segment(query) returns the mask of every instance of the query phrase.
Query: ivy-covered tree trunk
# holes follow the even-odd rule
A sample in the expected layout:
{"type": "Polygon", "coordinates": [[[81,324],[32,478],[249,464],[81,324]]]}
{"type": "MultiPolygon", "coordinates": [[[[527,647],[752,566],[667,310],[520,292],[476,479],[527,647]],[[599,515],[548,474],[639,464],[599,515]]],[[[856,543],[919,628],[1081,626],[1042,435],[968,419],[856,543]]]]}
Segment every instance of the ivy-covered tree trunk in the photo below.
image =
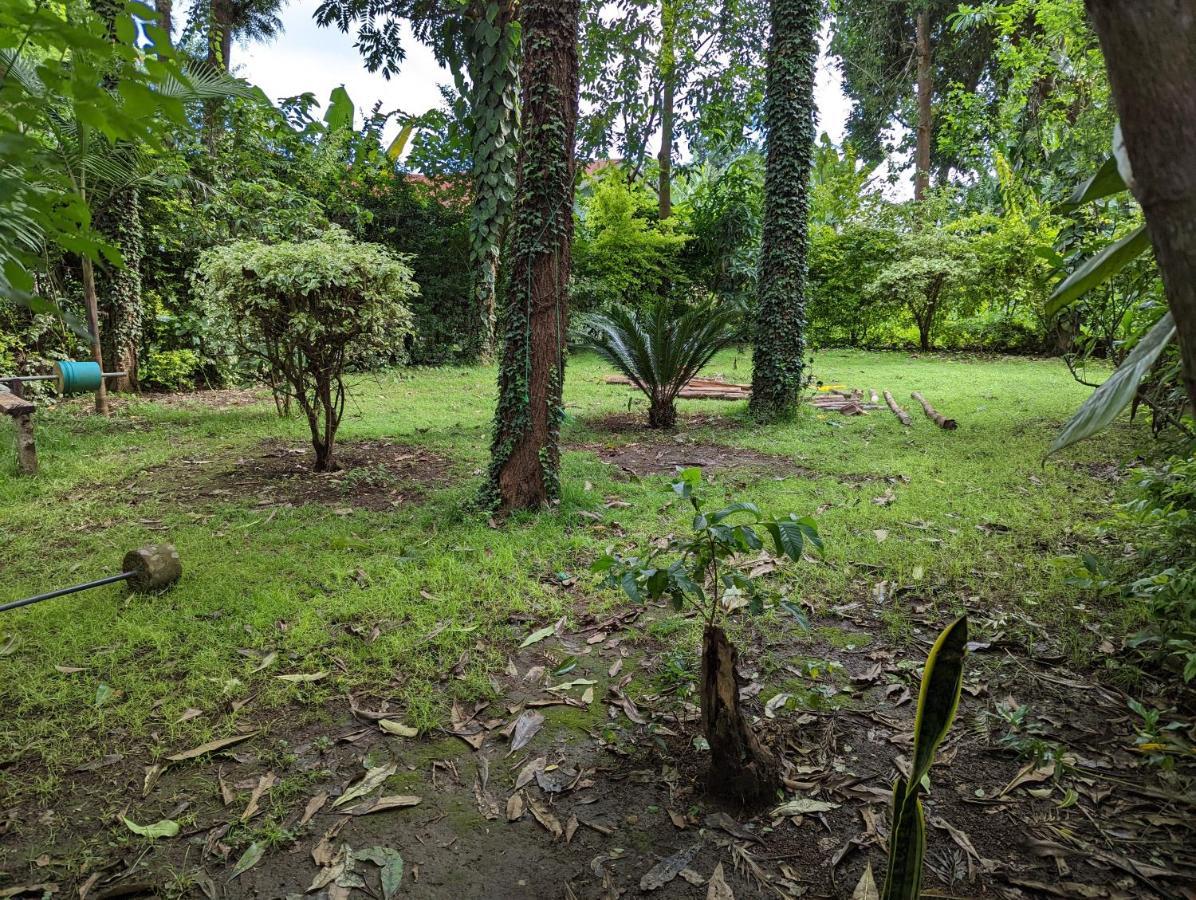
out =
{"type": "Polygon", "coordinates": [[[1192,0],[1085,0],[1105,57],[1133,177],[1130,187],[1142,207],[1179,339],[1184,380],[1192,408],[1196,410],[1196,158],[1192,157],[1196,141],[1196,13],[1192,0]]]}
{"type": "Polygon", "coordinates": [[[923,7],[916,12],[916,25],[915,46],[917,61],[917,98],[918,116],[916,134],[914,193],[915,202],[923,200],[929,187],[933,126],[933,110],[932,105],[933,83],[932,56],[930,33],[930,13],[928,7],[923,7]]]}
{"type": "Polygon", "coordinates": [[[754,334],[751,411],[758,420],[773,421],[791,417],[796,410],[804,373],[805,325],[810,174],[814,139],[814,78],[818,52],[819,0],[771,0],[771,35],[768,60],[765,124],[767,131],[767,150],[762,253],[754,334]]]}
{"type": "Polygon", "coordinates": [[[115,391],[136,390],[138,354],[143,334],[143,307],[141,269],[143,253],[143,234],[139,191],[131,187],[117,191],[106,203],[97,220],[97,230],[121,252],[123,267],[111,267],[101,272],[97,284],[102,324],[104,357],[113,370],[127,373],[113,381],[115,391]]]}
{"type": "Polygon", "coordinates": [[[661,82],[661,144],[658,155],[659,175],[658,193],[659,197],[659,217],[662,221],[672,216],[672,195],[671,191],[673,146],[675,141],[676,67],[676,0],[662,0],[661,11],[661,41],[659,67],[661,82]]]}
{"type": "Polygon", "coordinates": [[[520,33],[516,0],[474,0],[470,9],[470,22],[465,38],[471,84],[468,89],[470,102],[473,197],[471,225],[471,255],[477,328],[469,349],[475,355],[490,356],[495,350],[497,285],[500,253],[510,215],[515,185],[515,164],[519,141],[518,72],[520,33]]]}
{"type": "Polygon", "coordinates": [[[498,324],[503,343],[500,361],[499,388],[486,499],[501,513],[539,507],[559,496],[559,443],[573,221],[575,131],[578,105],[578,52],[579,0],[524,0],[522,6],[523,60],[521,70],[522,108],[522,137],[518,160],[518,179],[509,245],[508,280],[498,324]]]}

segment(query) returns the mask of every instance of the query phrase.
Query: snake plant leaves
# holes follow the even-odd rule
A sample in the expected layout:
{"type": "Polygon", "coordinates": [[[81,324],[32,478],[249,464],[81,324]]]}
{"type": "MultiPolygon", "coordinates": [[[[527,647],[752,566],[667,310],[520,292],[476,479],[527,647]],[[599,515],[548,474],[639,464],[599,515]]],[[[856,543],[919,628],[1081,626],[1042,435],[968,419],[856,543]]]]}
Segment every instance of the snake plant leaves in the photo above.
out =
{"type": "Polygon", "coordinates": [[[1150,246],[1150,237],[1144,225],[1129,234],[1107,246],[1096,255],[1086,260],[1055,289],[1046,307],[1047,317],[1054,315],[1086,293],[1116,275],[1150,246]]]}
{"type": "Polygon", "coordinates": [[[1046,457],[1105,429],[1135,396],[1140,382],[1157,360],[1176,334],[1176,327],[1170,312],[1167,312],[1139,342],[1116,370],[1084,403],[1051,444],[1046,457]]]}
{"type": "Polygon", "coordinates": [[[968,638],[968,621],[966,615],[952,623],[939,635],[928,656],[922,680],[915,720],[913,762],[910,782],[916,788],[930,770],[934,754],[952,724],[958,708],[963,683],[963,666],[968,638]]]}
{"type": "Polygon", "coordinates": [[[899,778],[894,789],[894,821],[890,842],[888,865],[883,896],[883,900],[918,900],[920,894],[926,839],[925,817],[918,794],[918,787],[899,778]]]}

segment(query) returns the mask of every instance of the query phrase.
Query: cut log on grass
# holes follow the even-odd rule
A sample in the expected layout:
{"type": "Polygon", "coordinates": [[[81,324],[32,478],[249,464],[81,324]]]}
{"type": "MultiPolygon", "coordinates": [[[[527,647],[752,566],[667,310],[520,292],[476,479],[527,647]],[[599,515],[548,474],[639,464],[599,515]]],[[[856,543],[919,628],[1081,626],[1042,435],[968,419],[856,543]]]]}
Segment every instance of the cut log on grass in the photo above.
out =
{"type": "Polygon", "coordinates": [[[871,404],[875,405],[879,405],[879,398],[877,392],[873,389],[869,389],[870,395],[870,400],[871,404]]]}
{"type": "Polygon", "coordinates": [[[38,466],[32,418],[36,408],[34,404],[5,389],[0,388],[0,412],[11,417],[17,430],[16,445],[19,470],[25,474],[37,474],[38,466]]]}
{"type": "Polygon", "coordinates": [[[926,415],[940,427],[947,430],[953,430],[957,428],[957,424],[956,420],[946,417],[937,411],[923,396],[920,392],[915,391],[911,393],[911,397],[920,403],[926,415]]]}
{"type": "Polygon", "coordinates": [[[891,410],[903,425],[908,427],[912,425],[912,420],[908,413],[901,407],[897,404],[890,391],[886,390],[883,393],[887,404],[891,410]]]}
{"type": "Polygon", "coordinates": [[[703,730],[709,743],[711,756],[710,785],[712,792],[747,804],[774,797],[780,782],[776,758],[761,745],[745,718],[739,701],[740,681],[736,669],[738,654],[721,627],[706,626],[704,633],[701,673],[701,710],[703,730]]]}

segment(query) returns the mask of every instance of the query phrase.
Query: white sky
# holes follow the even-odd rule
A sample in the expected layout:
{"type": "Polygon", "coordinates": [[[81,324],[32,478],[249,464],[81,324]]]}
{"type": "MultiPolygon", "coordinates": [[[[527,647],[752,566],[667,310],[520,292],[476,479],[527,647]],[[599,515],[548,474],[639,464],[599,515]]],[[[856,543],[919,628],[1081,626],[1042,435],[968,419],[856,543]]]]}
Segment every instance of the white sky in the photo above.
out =
{"type": "MultiPolygon", "coordinates": [[[[419,114],[442,103],[438,85],[453,83],[450,73],[438,66],[430,50],[406,34],[404,45],[407,55],[398,76],[388,81],[380,75],[367,72],[353,43],[353,37],[333,28],[319,28],[312,19],[317,3],[313,0],[294,0],[283,9],[284,36],[272,43],[234,46],[232,60],[234,71],[263,89],[273,101],[311,91],[324,102],[333,88],[343,84],[360,112],[368,112],[376,101],[381,101],[383,112],[398,109],[410,114],[419,114]]],[[[819,61],[815,94],[819,112],[819,131],[827,131],[836,144],[842,140],[850,103],[842,93],[839,73],[823,54],[819,61]]]]}

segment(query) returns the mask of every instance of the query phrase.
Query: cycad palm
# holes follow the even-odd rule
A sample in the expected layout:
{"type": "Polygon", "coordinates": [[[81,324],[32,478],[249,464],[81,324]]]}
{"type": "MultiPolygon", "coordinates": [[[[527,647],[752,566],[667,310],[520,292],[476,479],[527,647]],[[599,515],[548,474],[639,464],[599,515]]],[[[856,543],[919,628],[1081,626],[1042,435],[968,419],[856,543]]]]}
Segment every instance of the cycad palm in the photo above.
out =
{"type": "Polygon", "coordinates": [[[616,304],[609,312],[589,315],[580,325],[585,344],[611,363],[649,398],[649,427],[672,428],[676,420],[675,401],[681,390],[717,352],[735,341],[739,334],[735,311],[704,304],[678,312],[674,305],[659,301],[641,312],[616,304]]]}

